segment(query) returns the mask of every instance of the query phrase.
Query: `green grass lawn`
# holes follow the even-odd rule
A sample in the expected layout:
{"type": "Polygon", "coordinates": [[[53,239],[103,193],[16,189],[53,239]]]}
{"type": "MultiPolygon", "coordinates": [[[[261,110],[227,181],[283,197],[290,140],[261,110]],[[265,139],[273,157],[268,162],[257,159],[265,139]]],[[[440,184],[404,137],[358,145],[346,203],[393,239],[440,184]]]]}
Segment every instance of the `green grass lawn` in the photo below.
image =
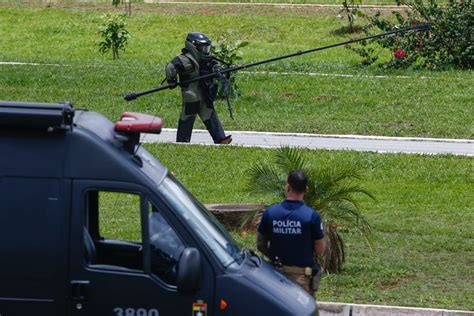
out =
{"type": "MultiPolygon", "coordinates": [[[[244,49],[244,62],[250,62],[348,39],[331,33],[345,23],[335,18],[335,12],[304,9],[258,8],[254,9],[217,7],[216,8],[154,5],[151,9],[137,12],[127,22],[133,36],[126,54],[118,61],[111,61],[109,55],[101,55],[98,51],[100,15],[105,11],[103,6],[56,8],[0,8],[0,61],[16,61],[59,65],[0,65],[0,100],[51,101],[70,100],[78,107],[99,111],[114,120],[125,110],[142,111],[162,116],[167,127],[176,126],[180,105],[179,91],[165,91],[128,103],[121,98],[128,92],[145,90],[158,85],[164,75],[163,66],[180,50],[186,33],[191,30],[200,30],[216,38],[223,29],[232,29],[251,44],[244,49]]],[[[215,104],[227,130],[261,130],[316,133],[463,138],[472,138],[474,128],[473,96],[474,76],[472,71],[450,71],[438,72],[416,71],[385,71],[376,66],[365,68],[358,65],[358,57],[341,47],[253,68],[251,72],[239,73],[238,83],[243,95],[234,104],[236,121],[229,120],[224,103],[215,104]],[[329,75],[309,76],[298,72],[320,73],[329,75]],[[273,71],[281,74],[267,74],[260,71],[273,71]],[[350,74],[355,77],[332,76],[350,74]]]]}
{"type": "MultiPolygon", "coordinates": [[[[374,250],[370,251],[361,237],[349,228],[342,228],[348,255],[343,273],[323,277],[318,300],[329,301],[406,306],[432,307],[452,309],[474,310],[474,273],[472,268],[474,264],[474,229],[473,160],[469,158],[446,156],[433,156],[347,152],[315,151],[306,150],[305,154],[308,160],[323,167],[332,165],[345,166],[357,166],[363,174],[361,184],[376,196],[377,203],[365,198],[360,200],[361,208],[374,229],[374,250]]],[[[277,201],[261,196],[253,196],[245,191],[246,178],[245,172],[253,162],[270,159],[272,150],[248,148],[165,145],[146,145],[148,149],[171,169],[183,184],[204,203],[231,203],[252,202],[271,203],[277,201]]],[[[255,235],[251,233],[242,238],[237,231],[233,234],[242,246],[255,249],[255,235]]]]}
{"type": "MultiPolygon", "coordinates": [[[[162,116],[166,127],[175,127],[180,109],[180,98],[176,90],[146,96],[132,103],[126,103],[122,98],[127,92],[144,90],[158,85],[164,75],[163,66],[180,51],[187,31],[200,30],[215,38],[223,30],[232,29],[251,43],[244,51],[244,61],[249,62],[348,39],[332,32],[345,24],[336,18],[337,10],[217,7],[168,5],[136,6],[134,14],[127,22],[133,36],[126,54],[118,62],[98,53],[100,15],[111,8],[104,5],[63,5],[63,9],[41,5],[32,8],[16,3],[0,4],[0,62],[13,61],[40,63],[44,65],[0,65],[0,100],[49,101],[70,100],[78,107],[99,111],[114,120],[124,111],[140,111],[162,116]]],[[[320,300],[474,310],[474,276],[472,270],[474,263],[473,159],[469,157],[398,155],[346,152],[306,151],[313,162],[323,165],[356,165],[365,173],[362,184],[377,197],[378,203],[361,200],[364,213],[375,228],[375,248],[372,253],[352,230],[344,229],[348,253],[348,261],[342,274],[326,276],[322,282],[320,300]]],[[[238,81],[243,96],[234,103],[236,121],[229,120],[224,105],[216,104],[226,129],[351,134],[472,138],[474,130],[473,94],[474,76],[472,71],[448,71],[440,72],[383,70],[376,66],[365,68],[358,65],[358,58],[345,48],[337,48],[253,69],[291,74],[240,73],[238,81]],[[307,76],[295,72],[317,72],[330,76],[307,76]],[[355,77],[338,77],[333,74],[351,74],[355,77]]],[[[272,151],[250,148],[161,145],[146,145],[150,150],[176,173],[178,178],[204,203],[274,202],[262,196],[252,196],[244,191],[246,168],[255,161],[269,158],[272,151]]],[[[241,237],[235,232],[241,244],[253,247],[253,235],[241,237]]]]}

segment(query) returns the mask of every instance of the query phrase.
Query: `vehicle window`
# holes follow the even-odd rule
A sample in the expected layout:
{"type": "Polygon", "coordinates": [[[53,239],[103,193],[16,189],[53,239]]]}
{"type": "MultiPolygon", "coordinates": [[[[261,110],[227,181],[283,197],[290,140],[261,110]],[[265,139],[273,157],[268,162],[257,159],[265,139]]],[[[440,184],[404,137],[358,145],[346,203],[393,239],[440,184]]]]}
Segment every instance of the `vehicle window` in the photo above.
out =
{"type": "Polygon", "coordinates": [[[98,190],[90,190],[86,196],[86,204],[87,208],[86,215],[85,224],[83,232],[84,242],[84,257],[86,264],[99,268],[125,270],[123,269],[139,270],[143,270],[143,260],[141,222],[140,218],[141,206],[141,197],[139,194],[126,192],[114,192],[98,190]]]}
{"type": "Polygon", "coordinates": [[[226,268],[235,263],[240,263],[243,259],[241,252],[237,244],[232,238],[208,210],[193,197],[174,177],[167,176],[158,187],[158,191],[162,194],[164,198],[173,208],[177,212],[182,216],[199,236],[204,241],[226,268]]]}
{"type": "Polygon", "coordinates": [[[141,234],[140,213],[140,196],[136,194],[120,192],[99,192],[99,225],[101,237],[108,239],[125,240],[135,242],[141,242],[142,240],[141,234]]]}
{"type": "Polygon", "coordinates": [[[180,256],[185,247],[183,243],[175,231],[163,216],[159,209],[151,204],[148,205],[149,212],[148,216],[149,222],[149,233],[151,253],[151,262],[152,272],[163,281],[171,285],[176,285],[177,273],[177,264],[180,256]]]}

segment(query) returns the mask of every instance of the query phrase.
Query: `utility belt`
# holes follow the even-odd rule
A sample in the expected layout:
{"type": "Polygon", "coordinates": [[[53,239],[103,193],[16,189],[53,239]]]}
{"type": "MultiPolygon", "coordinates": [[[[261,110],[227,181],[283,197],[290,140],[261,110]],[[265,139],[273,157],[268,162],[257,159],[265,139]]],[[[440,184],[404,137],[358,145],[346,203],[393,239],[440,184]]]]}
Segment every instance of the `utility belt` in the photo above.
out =
{"type": "Polygon", "coordinates": [[[281,270],[286,273],[290,273],[301,274],[308,276],[311,276],[312,274],[312,270],[314,270],[310,267],[304,267],[290,266],[282,265],[281,270]]]}
{"type": "Polygon", "coordinates": [[[282,265],[277,268],[279,268],[281,272],[291,274],[301,274],[306,276],[310,278],[310,288],[315,292],[318,290],[321,276],[321,269],[320,265],[316,263],[313,267],[308,267],[288,266],[282,265]]]}

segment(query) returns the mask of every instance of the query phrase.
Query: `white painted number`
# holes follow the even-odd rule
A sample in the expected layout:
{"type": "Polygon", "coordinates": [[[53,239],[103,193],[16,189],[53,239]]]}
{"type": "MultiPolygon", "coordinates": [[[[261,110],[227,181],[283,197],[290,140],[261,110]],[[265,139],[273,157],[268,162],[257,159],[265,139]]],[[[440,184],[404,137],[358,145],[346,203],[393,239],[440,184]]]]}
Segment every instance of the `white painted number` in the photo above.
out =
{"type": "Polygon", "coordinates": [[[136,315],[137,316],[148,316],[147,310],[146,310],[142,308],[138,309],[137,308],[136,315]]]}
{"type": "Polygon", "coordinates": [[[156,309],[149,309],[149,310],[142,308],[137,309],[131,308],[125,308],[127,309],[119,308],[118,307],[113,309],[113,312],[118,316],[159,316],[159,311],[156,309]]]}

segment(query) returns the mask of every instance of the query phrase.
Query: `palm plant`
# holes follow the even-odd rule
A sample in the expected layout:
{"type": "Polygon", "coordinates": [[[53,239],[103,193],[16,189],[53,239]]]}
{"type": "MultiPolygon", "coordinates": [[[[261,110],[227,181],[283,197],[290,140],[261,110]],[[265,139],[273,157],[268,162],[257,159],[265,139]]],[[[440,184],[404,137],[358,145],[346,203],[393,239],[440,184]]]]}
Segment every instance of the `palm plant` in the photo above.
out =
{"type": "Polygon", "coordinates": [[[281,147],[276,151],[275,162],[268,162],[256,163],[248,170],[249,180],[248,190],[253,193],[260,193],[269,194],[280,199],[284,196],[284,187],[288,173],[293,170],[301,170],[308,176],[308,191],[305,195],[305,203],[318,211],[321,216],[325,231],[326,249],[321,262],[325,272],[332,273],[340,272],[345,261],[345,250],[344,241],[340,232],[340,228],[345,227],[353,229],[361,233],[371,248],[371,236],[372,230],[370,225],[361,213],[357,200],[357,196],[362,195],[375,199],[372,194],[356,183],[361,177],[358,171],[354,168],[340,168],[336,166],[325,169],[321,169],[307,161],[304,157],[301,149],[289,147],[281,147]]]}

